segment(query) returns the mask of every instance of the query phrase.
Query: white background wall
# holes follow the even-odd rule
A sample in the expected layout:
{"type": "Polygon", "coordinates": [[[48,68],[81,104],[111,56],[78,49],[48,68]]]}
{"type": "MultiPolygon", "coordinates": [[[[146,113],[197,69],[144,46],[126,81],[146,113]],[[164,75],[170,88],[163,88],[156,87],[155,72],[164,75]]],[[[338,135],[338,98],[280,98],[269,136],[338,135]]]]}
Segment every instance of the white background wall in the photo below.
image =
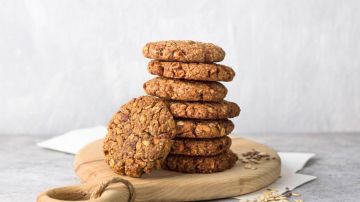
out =
{"type": "Polygon", "coordinates": [[[230,89],[227,99],[238,103],[242,109],[240,117],[234,119],[237,132],[305,132],[360,131],[360,1],[339,0],[234,0],[222,1],[196,0],[169,1],[163,0],[122,1],[48,0],[0,0],[0,134],[58,134],[71,129],[106,124],[115,110],[122,104],[131,98],[143,94],[142,83],[153,77],[146,72],[147,60],[141,54],[142,47],[148,41],[168,39],[190,39],[214,43],[223,47],[228,54],[222,63],[233,67],[236,71],[237,75],[233,82],[224,84],[230,89]]]}

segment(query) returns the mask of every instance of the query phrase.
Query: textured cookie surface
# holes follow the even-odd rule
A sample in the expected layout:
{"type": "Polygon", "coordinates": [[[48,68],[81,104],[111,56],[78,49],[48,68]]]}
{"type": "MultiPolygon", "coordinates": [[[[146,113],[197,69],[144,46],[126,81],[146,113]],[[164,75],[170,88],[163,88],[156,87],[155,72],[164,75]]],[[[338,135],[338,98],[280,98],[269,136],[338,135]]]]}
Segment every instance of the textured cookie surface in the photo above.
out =
{"type": "Polygon", "coordinates": [[[232,132],[234,128],[234,124],[229,120],[206,120],[186,119],[177,119],[175,120],[176,124],[176,133],[177,133],[176,137],[185,138],[213,138],[226,136],[232,132]]]}
{"type": "Polygon", "coordinates": [[[224,65],[217,64],[213,63],[192,63],[172,62],[168,62],[155,60],[151,60],[148,65],[148,70],[151,74],[169,78],[173,78],[190,80],[211,81],[231,81],[235,75],[235,73],[233,69],[224,65]]]}
{"type": "Polygon", "coordinates": [[[132,100],[120,108],[118,112],[114,115],[108,126],[108,133],[104,141],[103,149],[106,162],[116,173],[133,177],[139,177],[144,173],[150,173],[153,168],[159,168],[169,152],[171,147],[172,139],[176,135],[175,122],[166,104],[159,98],[148,96],[143,96],[132,100]]]}
{"type": "Polygon", "coordinates": [[[183,138],[175,138],[170,151],[171,154],[175,154],[191,156],[214,156],[218,154],[222,153],[229,149],[231,145],[231,140],[232,139],[227,136],[223,136],[225,137],[206,139],[197,139],[191,138],[193,139],[183,138]]]}
{"type": "Polygon", "coordinates": [[[191,102],[171,101],[167,101],[169,105],[170,110],[174,117],[184,118],[201,119],[223,119],[232,118],[238,116],[240,112],[239,106],[235,103],[226,101],[216,102],[191,102]]]}
{"type": "Polygon", "coordinates": [[[148,58],[160,60],[165,61],[193,62],[203,62],[201,63],[210,62],[218,62],[223,60],[225,56],[225,53],[223,49],[211,43],[207,43],[191,41],[170,40],[168,41],[163,41],[153,42],[147,43],[143,49],[143,55],[148,58]]]}
{"type": "Polygon", "coordinates": [[[217,82],[204,82],[192,81],[180,80],[158,77],[144,83],[144,89],[147,94],[156,96],[167,99],[187,101],[221,101],[227,95],[227,90],[221,83],[217,82]]]}
{"type": "Polygon", "coordinates": [[[170,154],[166,159],[164,165],[165,168],[170,170],[187,173],[210,173],[223,171],[229,169],[233,167],[238,159],[237,155],[230,150],[218,155],[210,157],[196,157],[180,155],[174,155],[170,154]]]}

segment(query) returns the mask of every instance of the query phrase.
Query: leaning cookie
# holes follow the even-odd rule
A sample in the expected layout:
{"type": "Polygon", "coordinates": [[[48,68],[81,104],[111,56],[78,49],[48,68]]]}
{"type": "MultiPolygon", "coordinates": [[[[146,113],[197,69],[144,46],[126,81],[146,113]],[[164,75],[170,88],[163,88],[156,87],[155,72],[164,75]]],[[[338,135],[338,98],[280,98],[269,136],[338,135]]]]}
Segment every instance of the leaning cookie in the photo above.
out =
{"type": "Polygon", "coordinates": [[[227,136],[223,136],[225,137],[206,139],[195,139],[179,138],[175,138],[171,148],[170,154],[174,154],[192,156],[214,156],[224,152],[230,148],[232,140],[227,136]]]}
{"type": "Polygon", "coordinates": [[[163,41],[153,42],[147,43],[143,49],[143,55],[148,58],[160,60],[165,61],[193,62],[209,63],[210,62],[218,62],[223,60],[225,56],[225,53],[223,49],[211,43],[207,43],[191,41],[171,40],[167,41],[163,41]]]}
{"type": "Polygon", "coordinates": [[[234,128],[234,124],[230,120],[224,119],[226,120],[206,120],[186,119],[177,119],[175,120],[176,124],[176,133],[177,133],[176,137],[183,138],[214,138],[226,136],[232,132],[234,128]]]}
{"type": "Polygon", "coordinates": [[[180,118],[203,119],[223,119],[232,118],[238,116],[240,112],[239,106],[235,103],[226,101],[216,102],[189,102],[173,101],[169,100],[165,102],[167,102],[169,106],[170,110],[174,117],[180,118]]]}
{"type": "Polygon", "coordinates": [[[223,100],[227,93],[227,89],[221,83],[217,82],[205,82],[191,81],[172,79],[165,78],[161,77],[158,77],[148,81],[143,85],[144,89],[147,94],[156,96],[167,99],[187,101],[210,101],[214,102],[223,100]]]}
{"type": "Polygon", "coordinates": [[[169,78],[184,79],[188,80],[211,81],[230,81],[234,78],[235,74],[234,70],[228,66],[212,63],[192,63],[172,62],[168,62],[156,60],[151,60],[148,65],[148,70],[151,74],[169,78]]]}
{"type": "Polygon", "coordinates": [[[230,150],[215,156],[209,157],[195,157],[180,155],[174,155],[170,154],[166,159],[163,167],[166,169],[180,172],[189,173],[210,173],[223,171],[229,169],[233,167],[238,159],[237,155],[230,150]]]}
{"type": "Polygon", "coordinates": [[[176,134],[175,122],[166,104],[161,99],[150,96],[143,96],[132,100],[121,107],[119,111],[114,115],[108,126],[108,133],[104,141],[103,150],[106,162],[113,170],[116,173],[133,177],[139,177],[144,173],[150,173],[153,168],[159,168],[170,151],[172,140],[176,134]]]}

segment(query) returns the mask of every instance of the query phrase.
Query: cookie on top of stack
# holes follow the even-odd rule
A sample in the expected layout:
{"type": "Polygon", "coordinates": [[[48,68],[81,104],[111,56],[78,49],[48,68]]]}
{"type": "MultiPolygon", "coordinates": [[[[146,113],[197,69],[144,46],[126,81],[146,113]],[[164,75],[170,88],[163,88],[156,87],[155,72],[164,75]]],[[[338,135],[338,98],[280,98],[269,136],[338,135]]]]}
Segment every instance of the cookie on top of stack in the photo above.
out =
{"type": "Polygon", "coordinates": [[[229,119],[239,115],[240,109],[236,103],[223,100],[227,93],[227,88],[218,81],[231,81],[236,73],[229,67],[224,65],[216,64],[224,59],[225,53],[222,48],[210,43],[206,43],[190,41],[160,41],[148,43],[143,49],[143,55],[148,58],[152,59],[148,65],[148,70],[151,74],[159,76],[144,83],[144,89],[147,94],[161,98],[166,102],[172,115],[175,119],[176,129],[176,135],[171,147],[170,153],[165,160],[164,167],[170,170],[189,173],[209,173],[222,171],[233,167],[237,160],[237,156],[230,150],[231,140],[227,135],[231,133],[234,128],[234,124],[229,119]]]}

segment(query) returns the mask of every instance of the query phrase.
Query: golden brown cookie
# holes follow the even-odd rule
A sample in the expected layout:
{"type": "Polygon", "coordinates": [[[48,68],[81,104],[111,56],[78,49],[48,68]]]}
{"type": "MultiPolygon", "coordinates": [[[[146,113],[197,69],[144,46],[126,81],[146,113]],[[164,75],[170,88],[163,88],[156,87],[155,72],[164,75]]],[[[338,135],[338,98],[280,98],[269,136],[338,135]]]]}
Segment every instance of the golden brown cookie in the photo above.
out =
{"type": "Polygon", "coordinates": [[[168,62],[156,60],[151,60],[148,65],[148,70],[151,74],[169,78],[184,79],[188,80],[211,81],[230,81],[234,78],[235,74],[233,69],[224,65],[217,64],[213,63],[192,63],[172,62],[168,62]]]}
{"type": "Polygon", "coordinates": [[[227,93],[227,89],[221,83],[217,82],[205,82],[191,81],[172,79],[165,78],[161,77],[157,77],[144,83],[144,89],[147,94],[156,96],[167,99],[187,101],[221,101],[225,97],[227,93]]]}
{"type": "Polygon", "coordinates": [[[214,156],[224,152],[230,148],[232,140],[227,136],[223,136],[225,137],[207,139],[181,138],[175,138],[171,148],[170,154],[174,154],[192,156],[214,156]]]}
{"type": "Polygon", "coordinates": [[[196,157],[180,155],[175,155],[169,154],[164,163],[164,168],[170,170],[187,173],[210,173],[223,171],[229,169],[233,167],[238,159],[237,155],[230,150],[225,151],[225,152],[215,156],[207,157],[196,157]]]}
{"type": "Polygon", "coordinates": [[[129,102],[121,107],[118,112],[114,115],[108,126],[108,133],[104,141],[103,149],[106,162],[116,173],[133,177],[139,177],[144,173],[150,173],[153,168],[159,168],[169,152],[171,147],[172,139],[176,134],[175,122],[166,104],[161,99],[150,96],[144,96],[133,99],[129,102]]]}
{"type": "Polygon", "coordinates": [[[206,120],[186,119],[177,119],[175,120],[176,124],[176,133],[177,133],[176,137],[185,138],[213,138],[226,136],[232,132],[234,128],[234,124],[230,120],[224,119],[226,120],[206,120]]]}
{"type": "Polygon", "coordinates": [[[240,112],[239,106],[235,103],[226,101],[216,102],[188,102],[174,101],[168,100],[167,102],[169,106],[170,110],[174,117],[182,118],[203,119],[223,119],[232,118],[238,116],[240,112]]]}
{"type": "Polygon", "coordinates": [[[225,56],[225,53],[223,49],[211,43],[207,43],[191,41],[171,40],[167,41],[163,41],[153,42],[147,43],[143,49],[143,55],[148,58],[160,60],[165,61],[193,62],[209,63],[210,62],[218,62],[223,60],[225,56]]]}

